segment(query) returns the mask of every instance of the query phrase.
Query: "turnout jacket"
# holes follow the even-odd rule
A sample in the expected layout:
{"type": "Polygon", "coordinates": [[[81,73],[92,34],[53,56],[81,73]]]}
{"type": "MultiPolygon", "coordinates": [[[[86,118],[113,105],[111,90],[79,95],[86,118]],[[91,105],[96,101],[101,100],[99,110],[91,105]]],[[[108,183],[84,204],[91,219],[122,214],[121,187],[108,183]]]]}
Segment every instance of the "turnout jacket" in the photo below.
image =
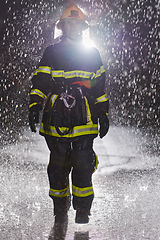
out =
{"type": "Polygon", "coordinates": [[[93,135],[96,137],[98,133],[98,118],[105,114],[108,115],[108,111],[109,105],[107,96],[105,92],[105,70],[99,53],[96,48],[88,48],[82,43],[73,44],[67,43],[64,39],[54,45],[47,47],[37,69],[34,74],[32,81],[33,86],[30,92],[30,104],[29,106],[30,110],[42,109],[43,104],[45,101],[45,106],[43,112],[43,116],[39,131],[42,136],[48,135],[56,137],[71,138],[86,135],[93,135]]]}

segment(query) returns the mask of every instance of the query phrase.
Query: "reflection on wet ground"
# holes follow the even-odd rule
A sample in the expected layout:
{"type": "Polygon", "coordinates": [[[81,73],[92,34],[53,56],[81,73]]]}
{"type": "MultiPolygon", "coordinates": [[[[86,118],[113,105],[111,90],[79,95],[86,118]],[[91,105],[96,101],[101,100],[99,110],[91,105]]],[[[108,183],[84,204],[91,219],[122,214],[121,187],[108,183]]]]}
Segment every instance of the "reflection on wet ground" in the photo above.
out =
{"type": "MultiPolygon", "coordinates": [[[[67,229],[67,223],[62,223],[60,224],[54,224],[54,225],[51,229],[48,240],[64,240],[66,239],[67,229]]],[[[75,231],[74,234],[74,239],[72,240],[89,240],[89,231],[83,232],[85,231],[75,231]]]]}
{"type": "Polygon", "coordinates": [[[88,231],[86,232],[75,232],[74,235],[74,240],[89,240],[89,232],[88,231]]]}

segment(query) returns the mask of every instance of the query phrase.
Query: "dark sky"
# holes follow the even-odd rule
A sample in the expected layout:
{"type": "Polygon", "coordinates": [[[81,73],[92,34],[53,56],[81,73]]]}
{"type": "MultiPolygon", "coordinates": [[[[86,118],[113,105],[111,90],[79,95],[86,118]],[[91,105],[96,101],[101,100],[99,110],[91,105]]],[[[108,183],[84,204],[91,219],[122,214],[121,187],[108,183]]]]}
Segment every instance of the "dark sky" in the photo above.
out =
{"type": "Polygon", "coordinates": [[[7,4],[5,4],[5,0],[1,0],[0,9],[0,19],[1,21],[4,20],[7,14],[7,4]]]}

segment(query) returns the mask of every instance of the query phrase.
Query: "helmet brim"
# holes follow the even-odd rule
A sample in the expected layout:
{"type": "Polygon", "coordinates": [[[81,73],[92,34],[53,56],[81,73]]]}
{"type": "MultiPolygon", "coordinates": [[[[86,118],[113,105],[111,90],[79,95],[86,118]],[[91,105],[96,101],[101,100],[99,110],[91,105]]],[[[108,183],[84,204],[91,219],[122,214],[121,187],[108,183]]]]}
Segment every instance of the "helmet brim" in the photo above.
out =
{"type": "Polygon", "coordinates": [[[69,19],[71,18],[68,19],[67,17],[66,19],[62,19],[57,22],[56,25],[57,29],[62,30],[62,22],[75,20],[80,21],[83,23],[82,27],[82,31],[87,29],[89,26],[87,22],[83,20],[75,18],[69,19]]]}

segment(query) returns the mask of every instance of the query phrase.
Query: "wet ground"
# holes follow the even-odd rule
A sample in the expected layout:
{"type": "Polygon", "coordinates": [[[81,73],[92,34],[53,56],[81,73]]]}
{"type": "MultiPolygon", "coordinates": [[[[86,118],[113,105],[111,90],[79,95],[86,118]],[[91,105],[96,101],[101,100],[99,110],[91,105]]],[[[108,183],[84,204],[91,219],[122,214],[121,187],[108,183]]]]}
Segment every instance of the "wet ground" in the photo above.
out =
{"type": "MultiPolygon", "coordinates": [[[[93,181],[95,193],[95,197],[92,208],[89,224],[76,225],[74,221],[75,215],[75,211],[70,207],[68,227],[65,240],[85,240],[89,239],[94,240],[146,240],[144,239],[156,240],[160,240],[160,157],[155,154],[150,155],[148,149],[148,139],[139,132],[129,128],[111,127],[107,136],[101,140],[96,138],[94,148],[99,158],[99,168],[93,176],[93,181]]],[[[7,146],[1,148],[0,167],[0,229],[0,240],[42,240],[53,239],[52,228],[54,223],[52,202],[48,195],[49,188],[46,168],[47,168],[49,152],[42,137],[37,134],[33,134],[27,129],[19,143],[7,146]]]]}

